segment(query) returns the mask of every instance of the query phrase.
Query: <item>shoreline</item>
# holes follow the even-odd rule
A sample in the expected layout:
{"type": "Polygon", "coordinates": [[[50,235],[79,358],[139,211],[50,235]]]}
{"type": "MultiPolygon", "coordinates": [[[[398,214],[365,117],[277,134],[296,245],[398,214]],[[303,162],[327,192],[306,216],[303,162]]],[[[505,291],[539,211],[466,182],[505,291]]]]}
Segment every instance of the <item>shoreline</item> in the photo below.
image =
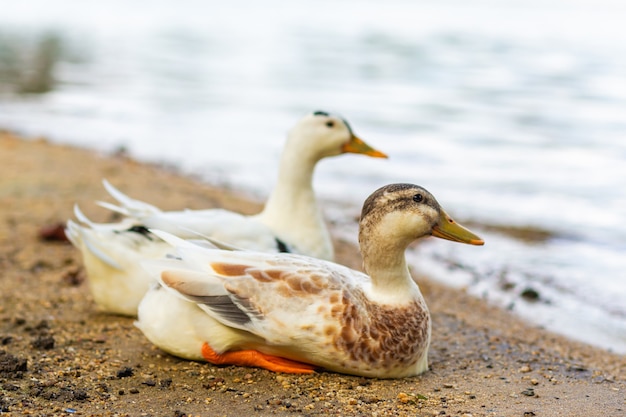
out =
{"type": "MultiPolygon", "coordinates": [[[[0,130],[0,244],[2,291],[0,298],[0,412],[21,414],[70,413],[80,415],[175,415],[176,411],[189,415],[241,415],[248,412],[260,415],[476,415],[592,415],[617,416],[626,414],[626,357],[564,338],[528,324],[504,310],[489,306],[461,290],[446,287],[422,276],[415,276],[433,316],[433,340],[430,351],[430,370],[421,376],[398,380],[367,379],[324,372],[307,377],[277,374],[257,369],[231,367],[217,368],[207,364],[183,361],[163,353],[149,344],[129,319],[102,314],[96,310],[84,280],[80,253],[67,243],[42,241],[37,237],[41,228],[71,219],[75,202],[93,221],[112,222],[111,214],[93,203],[107,197],[100,180],[105,177],[125,193],[164,209],[223,207],[250,214],[260,210],[261,205],[234,190],[211,187],[157,166],[143,164],[121,155],[103,155],[90,150],[51,144],[41,139],[24,140],[0,130]]],[[[351,267],[360,267],[358,249],[346,241],[335,239],[337,261],[351,267]]]]}

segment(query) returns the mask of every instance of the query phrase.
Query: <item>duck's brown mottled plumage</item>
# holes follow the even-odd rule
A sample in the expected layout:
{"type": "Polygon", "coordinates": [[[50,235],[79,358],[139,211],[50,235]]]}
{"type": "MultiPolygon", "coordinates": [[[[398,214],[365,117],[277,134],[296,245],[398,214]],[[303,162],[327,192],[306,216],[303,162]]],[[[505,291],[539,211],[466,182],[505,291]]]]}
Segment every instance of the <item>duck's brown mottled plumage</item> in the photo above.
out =
{"type": "Polygon", "coordinates": [[[341,331],[334,339],[334,345],[339,350],[345,351],[351,361],[360,366],[366,365],[372,369],[388,369],[394,367],[408,367],[414,364],[423,355],[428,346],[422,342],[427,340],[430,324],[430,317],[425,305],[416,301],[406,306],[392,306],[375,303],[367,300],[362,292],[346,293],[341,301],[344,308],[339,320],[341,331]]]}

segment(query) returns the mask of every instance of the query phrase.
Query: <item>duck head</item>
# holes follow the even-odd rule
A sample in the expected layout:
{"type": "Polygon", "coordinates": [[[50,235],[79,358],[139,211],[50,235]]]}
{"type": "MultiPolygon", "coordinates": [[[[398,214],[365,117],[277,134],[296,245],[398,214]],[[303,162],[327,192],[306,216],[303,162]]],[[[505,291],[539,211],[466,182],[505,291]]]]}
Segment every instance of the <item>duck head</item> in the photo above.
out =
{"type": "Polygon", "coordinates": [[[336,156],[345,153],[354,153],[381,158],[387,158],[387,155],[373,148],[356,136],[347,121],[338,116],[322,111],[316,111],[304,117],[290,130],[287,144],[296,152],[309,155],[313,160],[317,161],[326,157],[336,156]]]}
{"type": "Polygon", "coordinates": [[[369,196],[364,203],[361,216],[359,239],[362,246],[367,246],[369,241],[375,241],[383,246],[394,247],[398,250],[403,250],[413,241],[424,236],[433,236],[457,242],[475,245],[483,245],[484,241],[479,237],[453,220],[443,209],[432,194],[422,187],[411,184],[392,184],[380,188],[369,196]]]}

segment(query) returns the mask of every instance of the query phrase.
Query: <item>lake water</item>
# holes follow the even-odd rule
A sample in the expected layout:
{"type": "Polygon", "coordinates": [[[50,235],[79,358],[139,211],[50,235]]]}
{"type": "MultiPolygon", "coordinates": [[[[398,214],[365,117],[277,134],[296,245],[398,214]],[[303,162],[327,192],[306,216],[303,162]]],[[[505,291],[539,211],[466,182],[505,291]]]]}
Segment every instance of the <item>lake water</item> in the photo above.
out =
{"type": "Polygon", "coordinates": [[[254,1],[208,2],[199,0],[86,2],[78,0],[0,0],[0,126],[28,135],[44,135],[55,141],[111,151],[122,146],[138,159],[171,163],[212,183],[228,183],[264,198],[274,184],[277,162],[287,130],[306,112],[321,109],[343,114],[360,137],[390,155],[389,161],[347,156],[321,162],[314,183],[337,232],[357,240],[352,219],[371,190],[390,182],[413,182],[427,187],[454,218],[471,224],[486,239],[485,247],[470,247],[432,239],[407,254],[416,269],[522,315],[530,321],[579,340],[626,354],[626,25],[626,3],[615,0],[522,0],[358,1],[254,1]],[[523,241],[502,230],[502,226],[540,231],[538,238],[523,241]]]}

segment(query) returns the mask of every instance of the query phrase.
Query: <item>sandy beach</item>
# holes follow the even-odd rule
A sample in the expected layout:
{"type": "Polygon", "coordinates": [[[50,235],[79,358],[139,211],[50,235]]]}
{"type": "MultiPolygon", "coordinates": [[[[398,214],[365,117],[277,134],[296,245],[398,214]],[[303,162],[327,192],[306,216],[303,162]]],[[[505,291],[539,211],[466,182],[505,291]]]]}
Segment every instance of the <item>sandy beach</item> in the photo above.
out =
{"type": "MultiPolygon", "coordinates": [[[[502,310],[489,306],[459,290],[447,288],[422,276],[416,276],[434,319],[429,371],[418,377],[395,380],[378,380],[321,372],[311,376],[283,375],[253,368],[220,367],[177,359],[152,346],[134,326],[132,319],[98,313],[87,287],[80,254],[68,243],[58,239],[54,228],[72,217],[74,203],[95,221],[116,221],[111,213],[93,204],[97,200],[109,200],[100,182],[104,178],[129,195],[167,209],[223,207],[246,213],[256,213],[262,206],[236,190],[218,189],[160,167],[141,164],[123,155],[103,155],[87,150],[51,144],[41,139],[24,140],[6,132],[0,136],[0,415],[165,416],[319,415],[406,416],[626,416],[626,357],[578,343],[532,326],[502,310]]],[[[336,239],[337,261],[357,269],[361,263],[357,247],[336,239]]]]}

